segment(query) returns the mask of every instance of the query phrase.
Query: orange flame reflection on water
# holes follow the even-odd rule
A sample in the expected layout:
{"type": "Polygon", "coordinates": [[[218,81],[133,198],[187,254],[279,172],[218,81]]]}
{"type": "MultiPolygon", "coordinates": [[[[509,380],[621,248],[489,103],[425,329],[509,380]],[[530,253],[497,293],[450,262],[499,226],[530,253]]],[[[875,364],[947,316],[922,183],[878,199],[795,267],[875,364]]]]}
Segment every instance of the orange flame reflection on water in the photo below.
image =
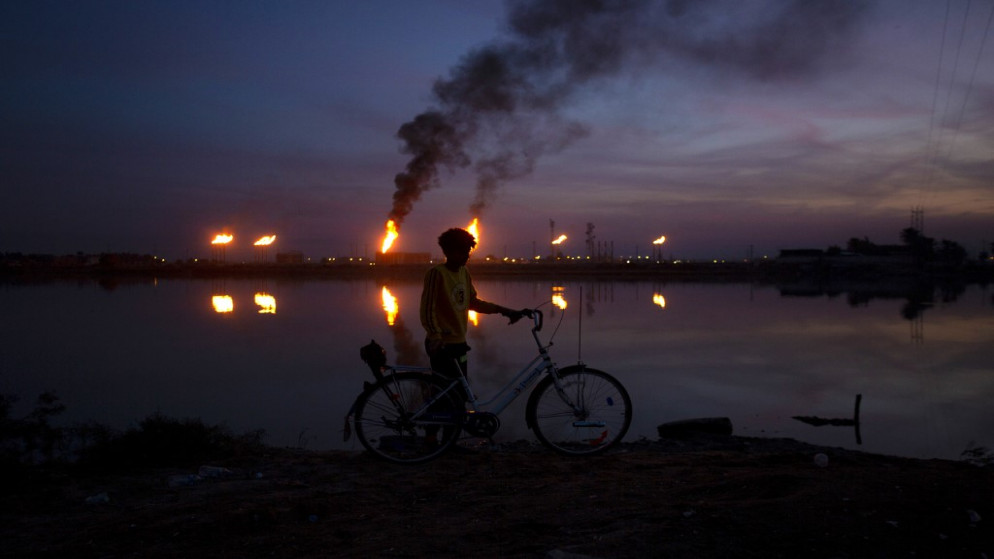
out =
{"type": "Polygon", "coordinates": [[[397,299],[392,295],[386,286],[383,286],[381,293],[382,305],[385,312],[388,325],[391,326],[395,325],[396,318],[399,312],[399,307],[397,299]]]}
{"type": "Polygon", "coordinates": [[[256,305],[260,307],[259,314],[276,314],[276,300],[274,296],[263,292],[259,292],[254,295],[254,301],[256,305]]]}
{"type": "Polygon", "coordinates": [[[216,313],[229,313],[233,312],[233,299],[227,295],[216,295],[212,297],[212,305],[216,313]]]}
{"type": "Polygon", "coordinates": [[[665,299],[663,295],[658,293],[653,295],[652,299],[653,303],[662,308],[666,308],[666,303],[665,299]]]}

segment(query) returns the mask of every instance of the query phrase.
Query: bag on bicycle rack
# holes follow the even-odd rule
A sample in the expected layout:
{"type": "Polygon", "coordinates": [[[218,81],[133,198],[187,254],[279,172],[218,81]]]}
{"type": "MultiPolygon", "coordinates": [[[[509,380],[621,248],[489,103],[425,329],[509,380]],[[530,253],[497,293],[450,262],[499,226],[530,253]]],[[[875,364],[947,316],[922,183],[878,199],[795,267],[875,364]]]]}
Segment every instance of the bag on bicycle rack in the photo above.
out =
{"type": "Polygon", "coordinates": [[[360,356],[370,369],[377,381],[383,380],[383,369],[386,368],[386,353],[384,348],[375,342],[376,341],[372,339],[370,343],[360,348],[360,356]]]}
{"type": "MultiPolygon", "coordinates": [[[[360,348],[360,357],[369,367],[377,381],[384,379],[383,371],[386,367],[386,353],[384,348],[375,342],[376,341],[372,339],[370,343],[360,348]]],[[[351,438],[352,429],[350,420],[354,412],[358,398],[353,403],[346,415],[344,423],[343,435],[346,442],[351,438]]],[[[368,389],[373,385],[367,381],[363,381],[364,390],[368,389]]]]}

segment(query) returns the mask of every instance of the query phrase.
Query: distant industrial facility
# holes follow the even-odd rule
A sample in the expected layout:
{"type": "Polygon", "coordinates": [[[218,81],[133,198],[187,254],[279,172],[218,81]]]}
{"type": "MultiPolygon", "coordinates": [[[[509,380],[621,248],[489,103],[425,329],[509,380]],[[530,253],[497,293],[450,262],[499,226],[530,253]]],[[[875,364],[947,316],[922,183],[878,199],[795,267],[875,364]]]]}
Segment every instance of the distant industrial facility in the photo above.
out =
{"type": "Polygon", "coordinates": [[[376,255],[376,263],[379,265],[414,265],[429,264],[431,261],[431,255],[427,252],[387,252],[389,253],[378,252],[376,255]]]}

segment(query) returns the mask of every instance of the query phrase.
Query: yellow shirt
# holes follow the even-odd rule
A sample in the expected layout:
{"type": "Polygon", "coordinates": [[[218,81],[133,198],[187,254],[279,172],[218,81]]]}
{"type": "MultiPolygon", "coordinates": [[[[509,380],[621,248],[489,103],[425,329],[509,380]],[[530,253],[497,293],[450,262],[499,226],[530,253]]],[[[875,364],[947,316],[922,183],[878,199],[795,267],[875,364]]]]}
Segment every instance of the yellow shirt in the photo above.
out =
{"type": "Polygon", "coordinates": [[[428,339],[439,339],[446,344],[466,342],[468,311],[472,310],[486,314],[499,312],[500,306],[479,299],[467,267],[461,267],[455,272],[441,264],[429,269],[425,276],[420,308],[420,318],[428,339]]]}

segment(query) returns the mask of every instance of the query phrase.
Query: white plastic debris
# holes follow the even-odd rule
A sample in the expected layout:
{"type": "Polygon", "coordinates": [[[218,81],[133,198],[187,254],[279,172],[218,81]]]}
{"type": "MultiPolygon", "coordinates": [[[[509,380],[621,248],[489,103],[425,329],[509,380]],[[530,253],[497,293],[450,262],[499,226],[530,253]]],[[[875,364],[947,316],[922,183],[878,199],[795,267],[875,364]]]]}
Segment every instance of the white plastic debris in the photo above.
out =
{"type": "Polygon", "coordinates": [[[227,468],[215,466],[204,465],[199,468],[198,475],[203,478],[217,478],[226,477],[232,474],[231,470],[227,468]]]}
{"type": "Polygon", "coordinates": [[[829,459],[827,455],[823,453],[817,453],[814,457],[814,464],[819,467],[823,468],[827,467],[828,463],[829,463],[829,459]]]}
{"type": "Polygon", "coordinates": [[[109,503],[110,499],[108,493],[102,492],[86,498],[84,502],[88,505],[104,504],[109,503]]]}
{"type": "Polygon", "coordinates": [[[199,482],[202,478],[200,476],[191,474],[172,475],[168,478],[167,483],[169,487],[181,487],[192,486],[199,482]]]}

